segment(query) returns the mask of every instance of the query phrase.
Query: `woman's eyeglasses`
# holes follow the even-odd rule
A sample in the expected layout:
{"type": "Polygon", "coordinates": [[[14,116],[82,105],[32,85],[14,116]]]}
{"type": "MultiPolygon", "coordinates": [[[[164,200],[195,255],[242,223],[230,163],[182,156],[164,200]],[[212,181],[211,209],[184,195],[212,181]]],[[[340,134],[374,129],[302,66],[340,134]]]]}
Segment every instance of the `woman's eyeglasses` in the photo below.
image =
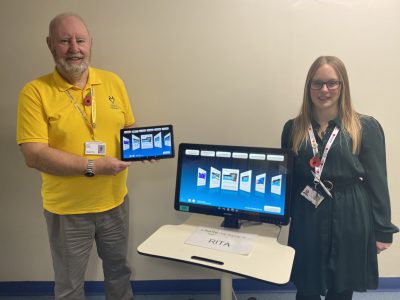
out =
{"type": "Polygon", "coordinates": [[[338,89],[342,82],[340,81],[334,81],[332,80],[324,82],[324,81],[317,80],[315,81],[311,81],[310,88],[313,90],[319,90],[324,86],[322,85],[326,85],[327,89],[331,90],[338,89]]]}

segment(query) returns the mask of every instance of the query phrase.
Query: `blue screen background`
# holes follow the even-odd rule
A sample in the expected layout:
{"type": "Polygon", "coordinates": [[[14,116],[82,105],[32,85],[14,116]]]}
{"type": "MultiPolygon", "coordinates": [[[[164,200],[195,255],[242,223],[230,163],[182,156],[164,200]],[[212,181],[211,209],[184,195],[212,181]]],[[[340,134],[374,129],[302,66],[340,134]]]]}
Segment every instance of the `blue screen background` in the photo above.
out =
{"type": "MultiPolygon", "coordinates": [[[[169,133],[172,135],[171,131],[163,130],[161,131],[146,132],[136,133],[127,133],[122,136],[129,139],[129,149],[122,150],[122,158],[138,158],[151,157],[167,155],[172,155],[172,148],[173,144],[171,139],[171,146],[165,145],[164,141],[164,137],[169,133]],[[152,134],[153,136],[153,143],[154,141],[154,137],[157,133],[161,132],[161,142],[162,148],[155,147],[144,149],[140,148],[133,150],[132,143],[132,135],[138,136],[140,140],[141,135],[145,135],[152,134]]],[[[124,143],[123,139],[121,137],[121,143],[124,143]]],[[[169,138],[172,139],[172,137],[169,138]]]]}
{"type": "Polygon", "coordinates": [[[284,162],[243,159],[212,157],[189,156],[183,154],[180,184],[179,200],[181,204],[187,203],[199,205],[206,205],[221,208],[231,209],[235,211],[247,211],[279,215],[284,215],[286,191],[287,177],[286,158],[284,162]],[[239,169],[240,173],[252,170],[251,187],[250,192],[240,190],[236,191],[224,190],[220,188],[209,188],[211,167],[221,171],[221,181],[222,179],[222,168],[235,169],[239,169]],[[281,191],[281,195],[271,193],[271,178],[278,175],[282,175],[281,191]],[[256,175],[266,173],[265,183],[266,181],[265,193],[255,191],[256,179],[256,175]],[[198,168],[204,169],[207,173],[205,186],[197,186],[198,168]],[[280,212],[263,211],[265,205],[280,208],[280,212]]]}

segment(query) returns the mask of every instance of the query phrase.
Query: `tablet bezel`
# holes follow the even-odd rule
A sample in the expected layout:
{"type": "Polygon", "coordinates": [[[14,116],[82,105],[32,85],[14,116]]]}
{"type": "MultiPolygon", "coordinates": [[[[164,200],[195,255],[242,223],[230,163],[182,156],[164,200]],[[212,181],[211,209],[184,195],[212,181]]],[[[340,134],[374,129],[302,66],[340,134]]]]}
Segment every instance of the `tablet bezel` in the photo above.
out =
{"type": "MultiPolygon", "coordinates": [[[[169,124],[167,125],[145,126],[141,127],[123,128],[120,131],[120,157],[122,161],[137,161],[150,160],[154,159],[157,160],[161,159],[174,158],[175,156],[174,142],[173,125],[169,124]],[[151,155],[147,156],[135,157],[124,158],[123,155],[123,137],[125,132],[132,130],[144,130],[162,128],[165,127],[169,127],[168,131],[171,135],[171,154],[151,155]]],[[[163,131],[158,131],[161,132],[163,131]]]]}

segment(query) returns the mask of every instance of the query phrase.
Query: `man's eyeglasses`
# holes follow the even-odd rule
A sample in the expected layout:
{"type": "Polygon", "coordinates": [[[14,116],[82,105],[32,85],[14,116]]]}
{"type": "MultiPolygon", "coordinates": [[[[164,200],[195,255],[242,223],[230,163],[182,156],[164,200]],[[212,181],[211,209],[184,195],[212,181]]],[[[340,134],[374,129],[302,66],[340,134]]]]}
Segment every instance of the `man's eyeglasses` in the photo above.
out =
{"type": "Polygon", "coordinates": [[[317,80],[315,81],[311,81],[310,88],[313,90],[319,90],[324,86],[322,85],[326,85],[327,89],[331,90],[338,89],[342,82],[340,81],[332,81],[334,80],[326,81],[327,82],[317,80]]]}

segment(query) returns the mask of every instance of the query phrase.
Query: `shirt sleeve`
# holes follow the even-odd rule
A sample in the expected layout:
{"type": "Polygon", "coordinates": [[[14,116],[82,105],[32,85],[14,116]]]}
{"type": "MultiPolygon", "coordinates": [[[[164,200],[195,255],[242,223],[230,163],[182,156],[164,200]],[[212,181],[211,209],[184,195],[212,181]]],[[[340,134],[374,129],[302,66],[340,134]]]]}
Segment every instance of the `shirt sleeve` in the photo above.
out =
{"type": "Polygon", "coordinates": [[[362,126],[362,139],[359,157],[360,161],[364,168],[366,185],[370,199],[375,229],[376,240],[382,242],[391,243],[393,234],[399,231],[397,227],[391,223],[391,214],[390,201],[387,178],[385,143],[384,131],[378,121],[372,117],[366,116],[362,116],[361,120],[362,126]]]}
{"type": "Polygon", "coordinates": [[[291,139],[293,124],[293,120],[290,120],[286,122],[283,128],[281,136],[281,148],[287,149],[292,147],[291,139]]]}
{"type": "Polygon", "coordinates": [[[124,126],[127,127],[132,125],[135,123],[135,119],[132,110],[129,97],[124,83],[121,78],[118,77],[119,81],[120,91],[122,95],[123,106],[125,115],[125,122],[124,126]]]}
{"type": "Polygon", "coordinates": [[[17,118],[17,128],[16,139],[18,144],[33,142],[48,143],[48,125],[47,118],[45,114],[40,94],[33,84],[27,84],[21,91],[19,95],[17,118]]]}

